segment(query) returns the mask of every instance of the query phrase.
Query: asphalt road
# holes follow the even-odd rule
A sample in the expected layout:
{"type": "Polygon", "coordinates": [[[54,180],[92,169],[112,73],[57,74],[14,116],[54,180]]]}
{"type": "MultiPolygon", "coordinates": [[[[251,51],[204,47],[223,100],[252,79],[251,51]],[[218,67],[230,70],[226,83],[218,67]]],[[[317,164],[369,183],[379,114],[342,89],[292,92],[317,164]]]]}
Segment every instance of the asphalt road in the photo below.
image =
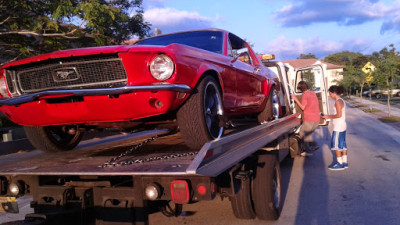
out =
{"type": "Polygon", "coordinates": [[[159,213],[150,216],[150,224],[183,224],[198,225],[203,224],[214,225],[260,225],[264,224],[287,225],[293,224],[298,225],[308,224],[323,225],[372,225],[383,224],[388,225],[400,224],[400,132],[391,127],[364,113],[359,109],[349,107],[346,114],[348,123],[347,140],[349,160],[349,168],[343,171],[331,171],[327,169],[334,157],[328,146],[330,135],[328,128],[319,128],[315,134],[315,138],[322,147],[312,156],[285,160],[281,166],[283,177],[285,199],[282,213],[279,221],[239,220],[235,219],[230,208],[230,203],[228,199],[216,199],[210,203],[204,202],[184,207],[185,216],[174,218],[165,218],[159,213]]]}
{"type": "MultiPolygon", "coordinates": [[[[328,128],[319,128],[314,136],[322,148],[311,156],[285,160],[281,166],[283,175],[284,205],[280,219],[276,221],[244,220],[237,220],[231,211],[229,199],[223,199],[217,198],[212,201],[193,204],[184,206],[182,216],[178,217],[166,218],[160,213],[152,213],[149,218],[150,224],[174,225],[179,224],[195,225],[199,224],[216,225],[232,224],[243,225],[260,225],[265,224],[288,225],[292,224],[299,225],[307,224],[324,225],[357,225],[361,224],[370,225],[383,224],[388,225],[400,223],[400,132],[389,126],[366,114],[359,109],[348,107],[346,116],[348,121],[347,142],[349,150],[349,168],[343,171],[331,171],[327,169],[334,157],[328,146],[330,135],[328,128]]],[[[20,214],[12,217],[0,214],[0,222],[4,222],[17,219],[23,219],[24,213],[29,212],[28,202],[26,198],[21,201],[24,211],[20,214]]]]}

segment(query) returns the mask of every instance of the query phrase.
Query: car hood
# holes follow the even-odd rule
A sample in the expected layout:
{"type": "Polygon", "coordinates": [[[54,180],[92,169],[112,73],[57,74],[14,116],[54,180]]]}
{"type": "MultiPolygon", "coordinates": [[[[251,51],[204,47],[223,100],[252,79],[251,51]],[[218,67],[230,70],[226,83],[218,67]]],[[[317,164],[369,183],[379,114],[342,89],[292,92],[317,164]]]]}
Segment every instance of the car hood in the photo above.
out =
{"type": "Polygon", "coordinates": [[[121,45],[119,46],[107,46],[99,47],[83,48],[77,49],[63,50],[31,57],[6,64],[2,67],[5,68],[34,62],[43,61],[49,59],[53,59],[69,57],[76,56],[92,55],[101,54],[113,53],[126,52],[130,50],[134,46],[130,45],[121,45]]]}

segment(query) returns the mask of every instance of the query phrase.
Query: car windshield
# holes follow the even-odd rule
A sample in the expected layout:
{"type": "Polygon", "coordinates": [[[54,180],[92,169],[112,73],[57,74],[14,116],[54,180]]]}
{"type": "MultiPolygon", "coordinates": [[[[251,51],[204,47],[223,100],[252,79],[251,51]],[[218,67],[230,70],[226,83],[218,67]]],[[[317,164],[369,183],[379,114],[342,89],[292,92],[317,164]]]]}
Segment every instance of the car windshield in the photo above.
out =
{"type": "Polygon", "coordinates": [[[193,32],[177,33],[169,35],[157,36],[152,38],[146,39],[141,40],[136,43],[136,45],[160,45],[164,46],[175,43],[182,44],[194,47],[213,52],[217,53],[222,54],[223,46],[223,33],[220,31],[195,31],[193,32]]]}

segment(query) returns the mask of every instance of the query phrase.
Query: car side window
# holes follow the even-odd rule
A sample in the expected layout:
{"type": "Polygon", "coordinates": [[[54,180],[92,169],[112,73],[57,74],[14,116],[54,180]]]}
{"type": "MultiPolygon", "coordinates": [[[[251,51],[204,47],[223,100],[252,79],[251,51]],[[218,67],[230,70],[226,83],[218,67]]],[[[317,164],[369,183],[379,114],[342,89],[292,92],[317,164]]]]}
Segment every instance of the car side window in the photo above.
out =
{"type": "Polygon", "coordinates": [[[235,57],[239,58],[237,59],[243,62],[251,65],[253,64],[252,60],[250,56],[250,52],[245,42],[234,34],[230,33],[229,35],[228,50],[228,56],[235,57]]]}

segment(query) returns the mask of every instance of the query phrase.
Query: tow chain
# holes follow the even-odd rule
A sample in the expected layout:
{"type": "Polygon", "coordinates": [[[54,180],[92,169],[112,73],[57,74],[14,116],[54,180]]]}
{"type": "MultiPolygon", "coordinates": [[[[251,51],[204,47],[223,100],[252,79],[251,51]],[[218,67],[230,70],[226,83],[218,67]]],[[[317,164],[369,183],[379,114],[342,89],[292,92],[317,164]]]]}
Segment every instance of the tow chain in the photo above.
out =
{"type": "Polygon", "coordinates": [[[197,155],[197,152],[178,153],[159,156],[150,157],[142,159],[129,160],[117,162],[117,161],[126,156],[130,155],[135,152],[140,148],[145,145],[157,139],[158,135],[153,137],[149,138],[142,142],[129,148],[129,149],[117,156],[112,158],[103,164],[104,165],[97,166],[101,168],[122,166],[148,162],[159,160],[169,159],[174,158],[179,158],[189,156],[193,156],[197,155]]]}

